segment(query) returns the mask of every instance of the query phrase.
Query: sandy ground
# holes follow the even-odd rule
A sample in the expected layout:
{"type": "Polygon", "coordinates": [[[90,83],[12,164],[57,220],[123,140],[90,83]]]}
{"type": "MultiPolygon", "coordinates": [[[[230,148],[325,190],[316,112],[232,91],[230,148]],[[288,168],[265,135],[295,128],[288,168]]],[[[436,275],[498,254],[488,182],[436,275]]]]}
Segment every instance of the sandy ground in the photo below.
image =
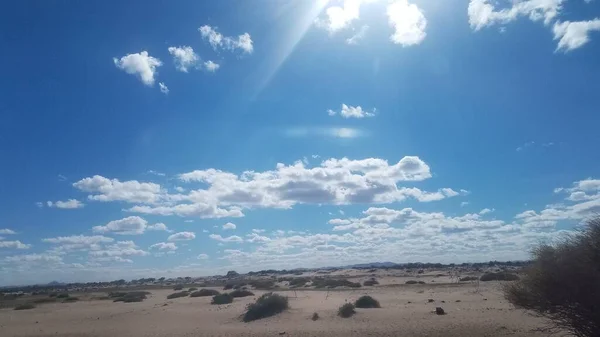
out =
{"type": "MultiPolygon", "coordinates": [[[[0,309],[0,336],[232,336],[422,336],[547,336],[538,330],[545,325],[544,321],[520,310],[513,309],[501,296],[498,282],[482,283],[478,291],[474,284],[441,284],[444,279],[429,279],[427,285],[384,285],[394,281],[403,282],[407,279],[385,280],[382,286],[361,288],[356,290],[315,290],[277,291],[290,297],[290,310],[279,315],[245,324],[240,319],[247,304],[253,302],[255,297],[238,298],[230,305],[210,305],[211,297],[165,299],[173,290],[153,290],[150,298],[140,303],[118,303],[102,300],[44,304],[32,310],[16,311],[9,309],[0,309]],[[381,301],[382,309],[357,309],[357,314],[350,318],[339,318],[336,309],[346,301],[353,301],[365,293],[381,301]],[[448,314],[439,316],[432,313],[436,306],[442,306],[448,314]],[[316,311],[321,318],[316,322],[309,318],[316,311]],[[435,303],[428,303],[429,298],[434,299],[435,303]]],[[[258,297],[264,291],[254,291],[258,297]]]]}

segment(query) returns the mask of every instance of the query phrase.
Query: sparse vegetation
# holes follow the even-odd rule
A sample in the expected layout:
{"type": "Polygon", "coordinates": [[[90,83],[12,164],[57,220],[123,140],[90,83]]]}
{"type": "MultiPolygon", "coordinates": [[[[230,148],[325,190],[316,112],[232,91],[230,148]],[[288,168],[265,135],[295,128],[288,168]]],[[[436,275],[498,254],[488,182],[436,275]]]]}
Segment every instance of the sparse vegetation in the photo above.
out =
{"type": "Polygon", "coordinates": [[[304,286],[308,281],[309,283],[310,279],[306,277],[297,277],[295,278],[291,278],[289,281],[289,286],[292,287],[299,287],[304,286]]]}
{"type": "Polygon", "coordinates": [[[360,308],[381,308],[380,304],[377,300],[370,296],[364,295],[366,296],[361,296],[360,298],[355,301],[355,307],[360,308]]]}
{"type": "Polygon", "coordinates": [[[70,297],[72,296],[65,298],[63,301],[63,303],[75,302],[79,300],[79,298],[77,297],[70,297]]]}
{"type": "Polygon", "coordinates": [[[132,292],[113,292],[109,293],[108,297],[112,298],[116,298],[112,301],[114,302],[122,302],[126,303],[141,302],[145,299],[146,299],[150,292],[142,291],[134,291],[132,292]]]}
{"type": "Polygon", "coordinates": [[[183,297],[187,297],[189,294],[190,293],[186,291],[183,291],[179,292],[173,293],[167,296],[167,299],[173,299],[183,297]]]}
{"type": "Polygon", "coordinates": [[[418,284],[418,281],[414,280],[409,280],[404,283],[410,285],[417,284],[418,284]]]}
{"type": "Polygon", "coordinates": [[[67,293],[60,293],[56,295],[56,298],[68,298],[69,296],[69,294],[67,293]]]}
{"type": "Polygon", "coordinates": [[[351,303],[346,303],[338,308],[338,316],[345,318],[346,318],[350,317],[356,313],[355,308],[355,306],[351,303]]]}
{"type": "Polygon", "coordinates": [[[517,275],[505,272],[498,272],[496,273],[486,273],[480,277],[480,281],[515,281],[520,279],[517,275]]]}
{"type": "Polygon", "coordinates": [[[319,278],[315,278],[313,281],[313,285],[317,288],[329,288],[344,287],[357,288],[361,287],[361,283],[352,282],[346,279],[331,279],[319,278]]]}
{"type": "Polygon", "coordinates": [[[464,282],[470,281],[474,281],[478,280],[478,277],[474,276],[465,276],[467,277],[463,277],[459,279],[459,281],[464,282]]]}
{"type": "Polygon", "coordinates": [[[600,215],[587,221],[587,226],[576,234],[567,236],[554,245],[544,244],[539,245],[532,251],[533,263],[521,274],[522,278],[513,283],[504,286],[504,294],[507,300],[517,307],[530,310],[541,316],[546,317],[551,324],[550,329],[556,331],[565,330],[578,337],[586,337],[597,336],[600,331],[600,316],[597,311],[600,300],[600,245],[600,215]]]}
{"type": "Polygon", "coordinates": [[[374,278],[369,279],[371,280],[367,280],[363,282],[363,285],[366,286],[372,286],[377,285],[380,283],[374,278]]]}
{"type": "Polygon", "coordinates": [[[223,288],[223,290],[229,290],[234,288],[235,284],[231,283],[227,283],[223,288]]]}
{"type": "Polygon", "coordinates": [[[261,296],[257,299],[255,303],[249,305],[245,314],[242,321],[247,322],[272,316],[284,311],[289,308],[288,298],[277,294],[270,293],[266,293],[261,296]]]}
{"type": "Polygon", "coordinates": [[[192,287],[188,289],[188,293],[189,292],[197,291],[199,289],[195,287],[192,287]]]}
{"type": "Polygon", "coordinates": [[[56,298],[52,297],[47,297],[49,298],[39,298],[34,300],[33,303],[39,304],[50,303],[55,303],[57,301],[56,298]]]}
{"type": "Polygon", "coordinates": [[[216,305],[223,304],[228,304],[233,302],[233,298],[230,294],[226,293],[222,293],[224,294],[221,294],[213,296],[211,303],[212,304],[216,305]]]}
{"type": "Polygon", "coordinates": [[[229,294],[234,298],[237,298],[250,296],[254,296],[254,293],[251,292],[247,290],[235,290],[229,294]]]}
{"type": "Polygon", "coordinates": [[[175,285],[173,288],[174,291],[179,291],[183,290],[184,286],[182,285],[175,285]]]}
{"type": "Polygon", "coordinates": [[[275,285],[273,280],[262,279],[258,280],[253,280],[247,283],[256,289],[268,290],[273,289],[275,285]]]}
{"type": "Polygon", "coordinates": [[[27,310],[36,308],[36,306],[32,303],[25,303],[20,305],[19,305],[15,307],[14,306],[14,310],[27,310]]]}
{"type": "Polygon", "coordinates": [[[190,294],[190,297],[202,297],[219,295],[220,294],[219,291],[212,289],[202,289],[198,291],[196,291],[190,294]]]}
{"type": "Polygon", "coordinates": [[[315,321],[319,319],[320,318],[317,312],[314,312],[311,318],[314,322],[315,321]]]}

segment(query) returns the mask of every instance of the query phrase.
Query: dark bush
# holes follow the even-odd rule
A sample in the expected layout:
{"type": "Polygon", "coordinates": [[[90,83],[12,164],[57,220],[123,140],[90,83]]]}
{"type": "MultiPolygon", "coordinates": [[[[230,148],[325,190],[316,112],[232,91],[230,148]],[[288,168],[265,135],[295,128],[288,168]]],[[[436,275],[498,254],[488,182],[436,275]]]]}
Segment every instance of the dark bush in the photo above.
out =
{"type": "Polygon", "coordinates": [[[600,289],[600,215],[588,220],[586,227],[576,233],[565,237],[554,245],[544,244],[539,245],[532,251],[533,263],[521,274],[522,278],[513,283],[504,286],[504,294],[507,300],[517,307],[530,310],[541,316],[548,318],[551,330],[560,331],[567,331],[575,336],[582,337],[598,336],[600,332],[600,317],[599,313],[600,289]]]}
{"type": "Polygon", "coordinates": [[[518,276],[514,274],[503,272],[499,272],[497,273],[486,273],[480,277],[481,282],[482,281],[513,281],[520,280],[518,276]]]}
{"type": "Polygon", "coordinates": [[[68,298],[69,296],[69,294],[67,293],[59,293],[61,294],[57,294],[56,297],[57,298],[68,298]]]}
{"type": "Polygon", "coordinates": [[[467,277],[463,277],[458,280],[464,282],[469,281],[474,281],[478,280],[478,277],[474,276],[465,276],[467,277]]]}
{"type": "Polygon", "coordinates": [[[256,289],[268,290],[273,289],[275,285],[273,280],[270,280],[262,279],[260,280],[253,280],[249,282],[249,286],[250,285],[256,289]]]}
{"type": "Polygon", "coordinates": [[[50,303],[54,303],[58,300],[55,299],[57,298],[51,297],[47,298],[39,298],[34,300],[33,303],[39,304],[50,303]]]}
{"type": "Polygon", "coordinates": [[[184,286],[182,285],[175,285],[173,288],[174,291],[178,291],[183,290],[184,286]]]}
{"type": "Polygon", "coordinates": [[[247,290],[235,290],[229,294],[232,296],[230,297],[237,298],[251,296],[255,296],[253,295],[255,294],[247,290]]]}
{"type": "Polygon", "coordinates": [[[50,292],[49,297],[56,297],[57,295],[57,293],[51,293],[50,292]]]}
{"type": "Polygon", "coordinates": [[[361,287],[361,283],[352,282],[346,279],[333,279],[315,278],[313,281],[313,285],[317,288],[325,288],[325,287],[329,288],[344,287],[357,288],[361,287]]]}
{"type": "Polygon", "coordinates": [[[360,308],[381,308],[380,304],[377,300],[370,296],[361,296],[360,298],[355,301],[355,307],[360,308]]]}
{"type": "Polygon", "coordinates": [[[418,281],[418,284],[425,284],[425,282],[423,281],[418,281]]]}
{"type": "Polygon", "coordinates": [[[289,308],[288,302],[288,298],[277,294],[270,293],[266,293],[261,296],[257,299],[255,303],[249,305],[245,314],[242,321],[247,322],[272,316],[284,311],[289,308]]]}
{"type": "Polygon", "coordinates": [[[36,307],[34,304],[30,303],[27,303],[19,305],[15,307],[14,306],[14,310],[25,310],[32,309],[36,307]]]}
{"type": "Polygon", "coordinates": [[[236,285],[232,283],[228,283],[224,286],[223,290],[229,290],[233,288],[236,285]]]}
{"type": "Polygon", "coordinates": [[[173,293],[167,296],[167,299],[171,299],[183,297],[187,297],[189,294],[190,293],[186,291],[183,291],[179,292],[173,293]]]}
{"type": "Polygon", "coordinates": [[[68,297],[63,300],[63,303],[74,302],[78,301],[80,299],[77,297],[68,297]]]}
{"type": "Polygon", "coordinates": [[[189,292],[197,291],[199,289],[195,287],[192,287],[188,289],[188,293],[189,292]]]}
{"type": "Polygon", "coordinates": [[[311,318],[313,321],[319,320],[318,319],[320,318],[318,314],[319,313],[314,312],[311,318]]]}
{"type": "Polygon", "coordinates": [[[131,292],[119,292],[109,293],[109,297],[112,298],[117,298],[112,302],[124,302],[126,303],[141,302],[145,299],[146,299],[150,292],[142,291],[135,291],[131,292]]]}
{"type": "Polygon", "coordinates": [[[212,299],[211,304],[216,304],[214,305],[223,304],[233,303],[233,298],[230,294],[226,293],[222,293],[224,294],[215,295],[212,299]]]}
{"type": "Polygon", "coordinates": [[[371,280],[367,280],[363,282],[363,285],[366,286],[372,286],[377,285],[380,283],[374,278],[369,279],[371,280]]]}
{"type": "Polygon", "coordinates": [[[219,292],[219,291],[211,289],[202,289],[198,291],[196,291],[190,294],[190,297],[198,297],[213,296],[221,294],[219,292]]]}
{"type": "Polygon", "coordinates": [[[350,317],[356,313],[355,308],[355,306],[351,303],[346,303],[338,308],[338,316],[345,318],[346,318],[350,317]]]}
{"type": "Polygon", "coordinates": [[[410,285],[414,284],[418,284],[418,281],[414,280],[409,280],[404,283],[410,285]]]}
{"type": "Polygon", "coordinates": [[[299,287],[304,286],[308,281],[309,283],[310,279],[306,277],[297,277],[295,278],[291,278],[289,281],[289,286],[292,287],[299,287]]]}

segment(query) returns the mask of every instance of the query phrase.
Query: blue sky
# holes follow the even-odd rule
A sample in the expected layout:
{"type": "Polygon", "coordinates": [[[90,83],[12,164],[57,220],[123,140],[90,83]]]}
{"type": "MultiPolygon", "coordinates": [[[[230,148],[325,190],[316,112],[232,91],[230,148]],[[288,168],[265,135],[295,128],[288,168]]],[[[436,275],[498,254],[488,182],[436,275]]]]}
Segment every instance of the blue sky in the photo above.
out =
{"type": "Polygon", "coordinates": [[[11,1],[0,15],[1,68],[0,131],[0,284],[213,274],[226,271],[326,266],[374,261],[417,262],[453,262],[524,259],[531,244],[561,236],[600,210],[597,101],[600,46],[600,2],[579,0],[456,1],[404,0],[159,2],[155,1],[103,2],[11,1]]]}

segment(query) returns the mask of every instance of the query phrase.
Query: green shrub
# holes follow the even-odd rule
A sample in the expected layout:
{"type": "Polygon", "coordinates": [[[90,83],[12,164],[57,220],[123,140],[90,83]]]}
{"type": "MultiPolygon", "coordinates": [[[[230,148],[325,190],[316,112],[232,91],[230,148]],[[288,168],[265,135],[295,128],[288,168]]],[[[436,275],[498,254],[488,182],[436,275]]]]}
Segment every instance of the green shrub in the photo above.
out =
{"type": "Polygon", "coordinates": [[[261,296],[257,299],[255,303],[249,305],[245,314],[242,321],[247,322],[272,316],[284,311],[289,308],[288,302],[288,298],[277,294],[270,293],[266,293],[261,296]]]}
{"type": "Polygon", "coordinates": [[[237,298],[250,296],[254,296],[254,293],[251,292],[247,290],[235,290],[229,294],[234,298],[237,298]]]}
{"type": "Polygon", "coordinates": [[[15,307],[14,306],[14,310],[27,310],[32,309],[36,307],[34,304],[30,303],[27,303],[19,305],[15,307]]]}
{"type": "Polygon", "coordinates": [[[351,303],[346,303],[338,308],[338,316],[345,318],[346,318],[350,317],[356,313],[355,308],[355,306],[351,303]]]}
{"type": "Polygon", "coordinates": [[[212,304],[216,305],[223,304],[228,304],[233,302],[233,298],[230,294],[226,293],[222,293],[224,294],[221,294],[213,296],[211,303],[212,304]]]}
{"type": "Polygon", "coordinates": [[[361,297],[355,301],[355,307],[360,308],[379,308],[381,307],[379,302],[372,297],[370,296],[365,296],[361,296],[361,297]]]}
{"type": "Polygon", "coordinates": [[[167,296],[167,299],[171,299],[183,297],[187,297],[189,294],[190,293],[186,291],[183,291],[179,292],[173,293],[167,296]]]}
{"type": "Polygon", "coordinates": [[[196,291],[190,294],[190,297],[198,297],[213,296],[221,294],[219,292],[219,291],[211,289],[202,289],[198,291],[196,291]]]}
{"type": "Polygon", "coordinates": [[[514,274],[503,272],[499,272],[497,273],[486,273],[480,277],[481,282],[482,281],[513,281],[520,280],[518,276],[514,274]]]}

